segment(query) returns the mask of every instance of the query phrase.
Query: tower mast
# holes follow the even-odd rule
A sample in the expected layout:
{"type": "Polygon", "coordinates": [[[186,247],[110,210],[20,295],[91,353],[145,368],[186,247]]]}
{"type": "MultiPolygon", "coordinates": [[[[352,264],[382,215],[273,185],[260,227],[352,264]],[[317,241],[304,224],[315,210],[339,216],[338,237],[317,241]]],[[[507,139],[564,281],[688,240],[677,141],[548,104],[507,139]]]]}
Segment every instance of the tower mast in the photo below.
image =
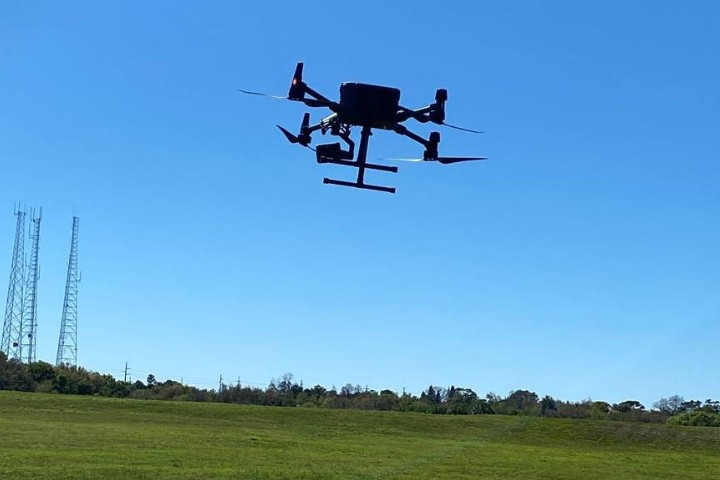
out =
{"type": "Polygon", "coordinates": [[[22,361],[22,350],[24,333],[23,328],[25,272],[24,257],[25,212],[18,209],[13,213],[17,217],[16,228],[7,298],[0,350],[6,353],[7,357],[22,361]]]}
{"type": "Polygon", "coordinates": [[[30,254],[30,261],[28,265],[28,275],[25,300],[25,310],[23,330],[24,335],[23,340],[25,343],[23,349],[27,363],[31,363],[36,361],[37,308],[37,290],[39,275],[39,253],[40,227],[42,216],[42,209],[40,208],[37,217],[33,208],[31,212],[30,239],[32,243],[30,254]]]}
{"type": "Polygon", "coordinates": [[[74,215],[73,219],[71,243],[69,258],[65,293],[62,313],[61,326],[57,352],[56,365],[66,364],[72,366],[77,366],[77,303],[78,285],[79,279],[77,266],[78,242],[79,218],[74,215]]]}

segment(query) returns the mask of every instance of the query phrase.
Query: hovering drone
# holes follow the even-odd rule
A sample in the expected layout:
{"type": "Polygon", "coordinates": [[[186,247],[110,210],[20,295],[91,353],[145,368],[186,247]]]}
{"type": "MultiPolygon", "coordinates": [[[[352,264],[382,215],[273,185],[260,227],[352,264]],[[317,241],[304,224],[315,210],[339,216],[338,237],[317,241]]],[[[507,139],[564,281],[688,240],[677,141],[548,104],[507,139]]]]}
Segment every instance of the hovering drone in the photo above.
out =
{"type": "Polygon", "coordinates": [[[404,160],[415,161],[437,161],[442,164],[450,164],[458,162],[487,159],[483,157],[442,157],[438,155],[439,132],[431,132],[427,140],[407,129],[402,123],[411,118],[423,123],[430,122],[473,133],[483,133],[478,131],[463,128],[445,123],[445,104],[447,100],[447,89],[437,89],[434,104],[415,110],[399,105],[400,89],[363,83],[345,82],[340,85],[340,102],[332,101],[308,86],[302,79],[303,63],[298,62],[287,97],[283,97],[242,90],[243,93],[301,102],[308,106],[329,108],[332,113],[315,124],[310,126],[310,113],[304,114],[299,133],[295,135],[281,126],[277,126],[289,141],[315,151],[317,163],[328,163],[358,168],[357,180],[353,182],[324,178],[322,183],[394,193],[396,188],[369,184],[365,183],[364,176],[367,169],[397,173],[398,167],[367,163],[368,142],[374,128],[392,131],[416,141],[425,147],[422,158],[404,160]],[[310,146],[312,133],[317,131],[337,136],[347,145],[347,150],[342,149],[340,142],[318,145],[315,149],[310,146]],[[349,135],[353,126],[362,127],[360,141],[356,160],[354,156],[355,144],[349,135]]]}

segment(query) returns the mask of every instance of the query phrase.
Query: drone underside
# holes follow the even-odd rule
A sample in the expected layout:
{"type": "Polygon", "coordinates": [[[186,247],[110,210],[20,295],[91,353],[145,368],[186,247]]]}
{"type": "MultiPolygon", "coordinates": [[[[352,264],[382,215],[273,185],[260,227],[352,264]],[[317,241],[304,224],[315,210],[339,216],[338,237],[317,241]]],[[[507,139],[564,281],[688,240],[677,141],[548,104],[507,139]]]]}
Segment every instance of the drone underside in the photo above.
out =
{"type": "MultiPolygon", "coordinates": [[[[396,188],[367,184],[364,180],[365,169],[397,173],[397,167],[367,163],[368,142],[373,128],[393,131],[422,144],[425,148],[421,161],[437,161],[444,164],[486,159],[482,157],[438,157],[439,132],[434,132],[426,139],[408,130],[402,123],[411,118],[423,123],[431,122],[474,133],[480,132],[449,125],[444,122],[447,91],[443,89],[437,90],[434,104],[415,110],[400,106],[400,90],[391,87],[349,82],[340,85],[340,102],[329,100],[305,84],[302,79],[303,63],[298,63],[287,97],[276,97],[301,102],[310,107],[327,107],[333,112],[315,124],[310,126],[310,114],[305,112],[299,134],[295,135],[279,125],[278,127],[289,141],[313,149],[318,163],[329,163],[357,168],[358,174],[355,182],[344,181],[324,178],[323,183],[394,193],[396,188]],[[339,142],[318,145],[315,149],[310,146],[312,133],[319,131],[323,134],[329,133],[340,138],[348,146],[345,151],[339,142]],[[362,127],[361,137],[356,159],[354,150],[355,144],[349,136],[352,126],[362,127]]],[[[242,90],[245,93],[258,94],[242,90]]]]}

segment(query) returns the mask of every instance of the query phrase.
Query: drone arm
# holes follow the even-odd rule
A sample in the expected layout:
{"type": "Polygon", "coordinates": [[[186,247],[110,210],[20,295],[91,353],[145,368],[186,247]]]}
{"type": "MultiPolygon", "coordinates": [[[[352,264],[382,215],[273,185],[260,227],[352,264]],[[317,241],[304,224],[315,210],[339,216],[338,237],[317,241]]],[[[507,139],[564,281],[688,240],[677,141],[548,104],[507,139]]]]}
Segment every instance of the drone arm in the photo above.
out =
{"type": "Polygon", "coordinates": [[[406,136],[411,139],[412,139],[421,144],[426,148],[430,145],[429,141],[414,133],[409,130],[404,126],[397,124],[392,130],[401,135],[406,136]]]}
{"type": "Polygon", "coordinates": [[[428,114],[434,108],[433,104],[416,110],[413,110],[403,106],[399,106],[399,110],[400,110],[397,114],[397,122],[399,123],[408,120],[409,118],[413,118],[418,121],[424,123],[430,121],[428,114]]]}
{"type": "Polygon", "coordinates": [[[287,99],[294,101],[298,101],[302,102],[309,107],[324,107],[329,108],[334,111],[337,111],[338,105],[310,87],[303,81],[303,63],[299,62],[296,67],[296,69],[292,79],[290,88],[288,92],[287,99]],[[305,98],[305,94],[309,94],[312,98],[305,98]]]}
{"type": "Polygon", "coordinates": [[[440,136],[439,132],[431,132],[429,138],[427,140],[412,132],[402,125],[397,125],[392,129],[398,134],[406,136],[411,139],[412,139],[421,144],[425,147],[425,151],[423,155],[424,160],[438,159],[438,145],[440,141],[440,136]]]}
{"type": "Polygon", "coordinates": [[[335,103],[330,100],[313,89],[303,82],[303,85],[305,92],[317,100],[323,102],[330,104],[335,103]]]}
{"type": "Polygon", "coordinates": [[[398,114],[398,121],[400,122],[408,119],[409,118],[413,118],[422,123],[426,123],[429,121],[438,124],[443,124],[445,117],[445,104],[447,100],[447,90],[443,89],[437,89],[435,97],[435,102],[432,104],[416,110],[412,110],[405,107],[400,106],[400,111],[398,114]]]}
{"type": "Polygon", "coordinates": [[[314,125],[306,127],[305,131],[308,135],[316,131],[323,129],[323,122],[321,121],[314,125]]]}

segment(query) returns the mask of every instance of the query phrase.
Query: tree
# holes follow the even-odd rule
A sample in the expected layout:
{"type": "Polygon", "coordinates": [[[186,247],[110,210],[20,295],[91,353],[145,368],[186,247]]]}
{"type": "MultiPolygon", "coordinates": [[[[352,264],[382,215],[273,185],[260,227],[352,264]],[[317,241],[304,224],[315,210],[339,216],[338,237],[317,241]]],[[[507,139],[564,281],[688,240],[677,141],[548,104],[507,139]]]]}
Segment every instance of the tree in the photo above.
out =
{"type": "Polygon", "coordinates": [[[707,412],[720,414],[720,401],[710,399],[706,399],[702,409],[707,412]]]}
{"type": "Polygon", "coordinates": [[[455,388],[452,397],[448,399],[446,413],[451,414],[474,414],[481,413],[480,403],[477,395],[473,390],[464,388],[455,388]]]}
{"type": "Polygon", "coordinates": [[[37,384],[28,371],[27,367],[19,361],[15,359],[10,359],[2,352],[0,352],[0,389],[24,391],[36,391],[37,384]]]}
{"type": "Polygon", "coordinates": [[[684,411],[685,398],[675,395],[668,398],[662,398],[653,404],[653,408],[661,412],[666,413],[670,415],[675,415],[684,411]]]}
{"type": "Polygon", "coordinates": [[[381,410],[394,410],[398,408],[399,402],[399,398],[395,392],[385,389],[387,390],[382,390],[376,399],[376,409],[381,410]]]}
{"type": "Polygon", "coordinates": [[[502,402],[510,409],[510,413],[536,413],[539,399],[536,393],[526,390],[516,390],[511,392],[507,398],[502,402]]]}
{"type": "Polygon", "coordinates": [[[617,404],[613,404],[612,409],[618,412],[625,413],[633,411],[644,411],[645,407],[638,401],[632,400],[627,400],[617,404]]]}
{"type": "Polygon", "coordinates": [[[50,364],[46,362],[40,361],[30,363],[27,367],[28,371],[35,381],[39,383],[47,381],[53,381],[55,378],[55,371],[54,367],[50,364]]]}
{"type": "Polygon", "coordinates": [[[552,397],[547,395],[540,401],[541,413],[544,417],[546,415],[550,412],[555,412],[557,409],[557,404],[556,400],[552,397]]]}
{"type": "Polygon", "coordinates": [[[286,394],[290,392],[294,384],[293,381],[293,373],[286,373],[282,375],[279,381],[276,382],[276,387],[282,394],[286,394]]]}
{"type": "Polygon", "coordinates": [[[154,375],[153,374],[149,374],[147,377],[147,386],[148,388],[152,388],[156,386],[157,385],[157,381],[154,375]]]}

